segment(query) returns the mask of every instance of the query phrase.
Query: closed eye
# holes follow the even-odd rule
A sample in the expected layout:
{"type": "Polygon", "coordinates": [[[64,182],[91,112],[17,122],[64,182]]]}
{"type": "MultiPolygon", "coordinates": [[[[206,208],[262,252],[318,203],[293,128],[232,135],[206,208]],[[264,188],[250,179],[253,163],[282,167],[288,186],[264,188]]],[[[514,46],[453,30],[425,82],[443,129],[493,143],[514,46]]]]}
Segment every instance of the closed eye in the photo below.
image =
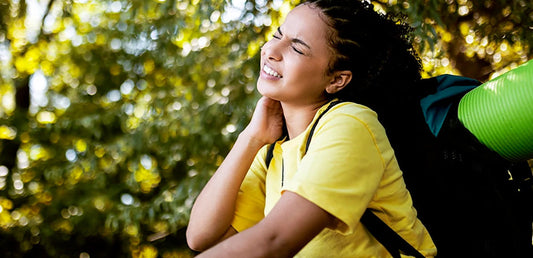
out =
{"type": "Polygon", "coordinates": [[[296,47],[293,46],[292,49],[299,54],[303,55],[304,53],[296,48],[296,47]]]}
{"type": "Polygon", "coordinates": [[[276,32],[274,33],[273,37],[277,39],[281,39],[283,35],[279,27],[278,27],[276,32]]]}
{"type": "MultiPolygon", "coordinates": [[[[291,38],[292,48],[296,53],[297,53],[301,55],[305,55],[303,51],[299,50],[295,45],[299,45],[307,48],[310,49],[310,46],[303,41],[303,40],[296,38],[292,39],[291,38]]],[[[278,27],[276,32],[274,33],[273,38],[280,40],[283,36],[283,34],[280,28],[281,27],[278,27]]]]}

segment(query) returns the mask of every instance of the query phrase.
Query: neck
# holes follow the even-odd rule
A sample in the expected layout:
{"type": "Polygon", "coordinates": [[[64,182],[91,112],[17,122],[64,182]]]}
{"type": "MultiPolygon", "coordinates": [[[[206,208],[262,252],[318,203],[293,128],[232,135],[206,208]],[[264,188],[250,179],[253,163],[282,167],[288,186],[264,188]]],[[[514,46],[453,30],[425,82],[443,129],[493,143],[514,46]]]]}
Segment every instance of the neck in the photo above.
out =
{"type": "Polygon", "coordinates": [[[289,139],[292,139],[296,137],[304,131],[312,121],[316,113],[322,106],[328,102],[328,100],[324,100],[322,101],[302,106],[291,105],[286,103],[281,103],[288,133],[289,139]]]}

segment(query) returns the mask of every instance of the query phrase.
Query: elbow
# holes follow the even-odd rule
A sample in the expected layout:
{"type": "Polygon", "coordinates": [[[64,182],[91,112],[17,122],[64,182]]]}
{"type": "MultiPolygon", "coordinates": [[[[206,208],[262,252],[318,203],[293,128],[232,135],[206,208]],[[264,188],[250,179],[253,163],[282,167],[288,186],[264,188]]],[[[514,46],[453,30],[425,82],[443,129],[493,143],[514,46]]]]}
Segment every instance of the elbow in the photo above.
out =
{"type": "Polygon", "coordinates": [[[186,232],[186,240],[188,245],[191,250],[198,252],[202,252],[206,250],[210,247],[204,237],[201,236],[203,235],[188,228],[186,232]]]}
{"type": "Polygon", "coordinates": [[[188,247],[191,249],[198,252],[202,252],[214,246],[218,243],[231,236],[238,233],[231,227],[224,232],[226,233],[215,233],[221,231],[213,229],[209,227],[194,225],[189,224],[189,225],[186,231],[186,239],[188,247]]]}

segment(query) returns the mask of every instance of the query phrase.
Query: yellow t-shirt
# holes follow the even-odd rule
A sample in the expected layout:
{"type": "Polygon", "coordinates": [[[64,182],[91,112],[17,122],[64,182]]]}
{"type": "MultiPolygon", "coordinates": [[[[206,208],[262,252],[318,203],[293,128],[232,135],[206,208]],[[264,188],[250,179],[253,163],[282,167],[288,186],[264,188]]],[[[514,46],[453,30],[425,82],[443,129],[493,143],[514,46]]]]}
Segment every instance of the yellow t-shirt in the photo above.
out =
{"type": "Polygon", "coordinates": [[[267,147],[262,148],[257,155],[241,187],[232,226],[240,232],[258,223],[274,206],[285,190],[296,193],[317,205],[338,219],[337,225],[323,230],[300,251],[297,256],[306,257],[391,257],[387,250],[358,222],[367,207],[425,256],[431,257],[436,255],[436,248],[426,229],[418,219],[399,167],[383,127],[378,121],[375,112],[364,106],[349,102],[344,102],[337,105],[321,118],[317,125],[308,150],[304,155],[305,145],[312,125],[319,115],[326,109],[327,104],[319,110],[310,125],[302,134],[291,140],[277,142],[274,149],[274,155],[267,173],[265,162],[267,147]]]}

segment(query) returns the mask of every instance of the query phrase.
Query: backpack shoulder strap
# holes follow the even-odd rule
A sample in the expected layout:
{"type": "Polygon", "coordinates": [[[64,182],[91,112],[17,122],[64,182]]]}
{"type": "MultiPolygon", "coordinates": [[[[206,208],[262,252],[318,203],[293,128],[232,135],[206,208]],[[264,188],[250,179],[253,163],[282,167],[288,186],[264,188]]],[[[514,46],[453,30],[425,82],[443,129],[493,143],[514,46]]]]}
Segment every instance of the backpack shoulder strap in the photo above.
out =
{"type": "Polygon", "coordinates": [[[313,136],[315,129],[320,119],[333,107],[338,104],[342,102],[343,101],[337,100],[332,102],[328,105],[328,106],[319,116],[315,121],[309,133],[306,143],[304,155],[306,154],[310,144],[312,136],[313,136]]]}
{"type": "MultiPolygon", "coordinates": [[[[389,252],[394,258],[401,257],[400,252],[401,250],[404,254],[419,258],[425,257],[419,252],[372,212],[371,210],[367,209],[360,221],[369,231],[389,252]]],[[[330,103],[326,110],[322,112],[313,125],[307,139],[304,156],[308,149],[315,129],[321,117],[327,113],[334,106],[342,101],[335,101],[330,103]]]]}
{"type": "MultiPolygon", "coordinates": [[[[417,258],[423,258],[424,256],[413,247],[373,213],[367,208],[361,220],[361,222],[369,231],[389,252],[394,258],[400,258],[400,250],[405,254],[413,256],[417,258]]],[[[343,101],[338,100],[330,103],[326,109],[318,117],[313,124],[306,142],[305,151],[304,156],[308,149],[318,121],[333,107],[343,101]]],[[[269,145],[265,162],[266,162],[267,170],[273,157],[273,152],[275,143],[269,145]]]]}
{"type": "Polygon", "coordinates": [[[273,144],[269,144],[265,161],[267,169],[269,168],[271,161],[273,157],[273,153],[275,145],[275,143],[271,143],[273,144]]]}
{"type": "Polygon", "coordinates": [[[398,234],[379,218],[369,209],[367,208],[364,213],[360,220],[360,221],[367,229],[387,250],[394,258],[401,258],[400,251],[406,255],[412,256],[416,258],[424,258],[424,256],[398,234]]]}

